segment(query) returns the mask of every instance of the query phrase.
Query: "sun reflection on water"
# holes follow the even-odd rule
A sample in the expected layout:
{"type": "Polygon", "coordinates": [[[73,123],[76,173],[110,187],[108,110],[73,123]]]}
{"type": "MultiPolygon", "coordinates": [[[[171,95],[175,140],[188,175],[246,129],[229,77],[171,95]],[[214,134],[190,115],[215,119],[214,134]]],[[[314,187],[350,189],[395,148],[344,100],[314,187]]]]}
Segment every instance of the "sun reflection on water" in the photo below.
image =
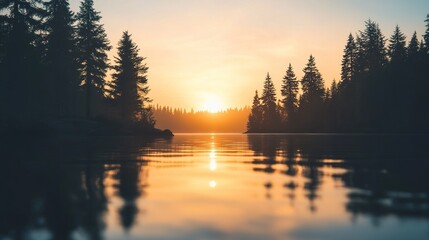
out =
{"type": "Polygon", "coordinates": [[[213,172],[217,169],[216,154],[216,152],[213,148],[210,153],[210,160],[209,169],[213,172]]]}

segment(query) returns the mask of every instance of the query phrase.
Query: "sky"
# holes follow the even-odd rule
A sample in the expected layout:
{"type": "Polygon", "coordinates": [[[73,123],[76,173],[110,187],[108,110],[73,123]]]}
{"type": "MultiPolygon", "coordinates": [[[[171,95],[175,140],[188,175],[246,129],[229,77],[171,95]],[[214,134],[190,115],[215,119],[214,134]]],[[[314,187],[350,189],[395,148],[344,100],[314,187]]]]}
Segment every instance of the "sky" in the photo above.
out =
{"type": "MultiPolygon", "coordinates": [[[[261,92],[265,77],[268,71],[274,82],[279,97],[281,81],[290,62],[298,78],[302,78],[302,71],[311,53],[316,59],[316,63],[325,81],[326,87],[330,85],[333,79],[339,80],[341,59],[348,35],[364,29],[364,22],[369,19],[377,22],[387,38],[391,35],[396,25],[400,26],[408,41],[414,31],[421,37],[425,30],[424,20],[429,12],[429,0],[238,0],[94,0],[96,10],[101,12],[102,22],[113,47],[109,55],[112,60],[116,53],[116,48],[123,31],[129,31],[140,49],[140,54],[146,58],[145,62],[149,68],[148,77],[151,90],[149,95],[156,104],[178,108],[215,111],[221,109],[240,107],[251,105],[255,90],[261,92]]],[[[72,10],[77,12],[80,0],[70,0],[72,10]]]]}

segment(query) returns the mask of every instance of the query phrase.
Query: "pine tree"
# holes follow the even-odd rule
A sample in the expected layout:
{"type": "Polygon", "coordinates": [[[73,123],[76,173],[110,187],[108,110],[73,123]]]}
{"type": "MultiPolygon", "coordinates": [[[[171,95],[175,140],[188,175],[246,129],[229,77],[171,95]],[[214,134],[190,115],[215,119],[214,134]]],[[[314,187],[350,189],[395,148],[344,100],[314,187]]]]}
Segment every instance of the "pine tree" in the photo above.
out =
{"type": "Polygon", "coordinates": [[[294,72],[291,64],[289,64],[286,74],[283,79],[283,81],[281,91],[283,98],[282,102],[289,121],[293,118],[295,113],[296,113],[298,105],[298,100],[299,82],[298,82],[294,72]]]}
{"type": "Polygon", "coordinates": [[[429,53],[429,15],[428,13],[425,21],[426,25],[426,30],[424,35],[423,36],[424,43],[425,45],[426,53],[429,53]]]}
{"type": "Polygon", "coordinates": [[[349,84],[352,80],[355,75],[356,66],[357,48],[354,38],[352,34],[349,34],[349,36],[344,51],[341,68],[341,79],[340,84],[341,86],[345,86],[349,84]]]}
{"type": "Polygon", "coordinates": [[[70,9],[68,0],[49,0],[45,5],[49,16],[46,23],[48,33],[47,38],[47,46],[46,61],[49,70],[47,88],[48,86],[48,95],[47,104],[51,104],[50,112],[55,117],[72,116],[76,114],[76,104],[77,92],[79,84],[78,80],[77,61],[77,54],[73,14],[70,9]]]}
{"type": "Polygon", "coordinates": [[[332,100],[332,95],[331,90],[330,88],[326,88],[325,90],[324,101],[328,103],[329,102],[332,100]]]}
{"type": "Polygon", "coordinates": [[[2,60],[2,66],[5,71],[1,73],[2,88],[0,93],[3,97],[2,102],[2,110],[9,122],[16,123],[21,123],[29,121],[35,117],[39,106],[41,105],[35,91],[38,87],[38,81],[40,77],[40,58],[36,49],[36,44],[42,24],[41,19],[45,16],[45,12],[42,7],[42,0],[4,0],[0,2],[0,16],[1,24],[6,28],[4,34],[7,38],[0,41],[4,44],[4,50],[2,60]]]}
{"type": "Polygon", "coordinates": [[[324,94],[324,81],[319,71],[316,66],[315,59],[311,54],[306,67],[303,69],[304,75],[301,81],[303,93],[302,98],[302,104],[307,105],[311,105],[311,104],[320,102],[323,98],[324,94]]]}
{"type": "Polygon", "coordinates": [[[338,84],[337,83],[335,79],[334,79],[331,85],[330,89],[332,96],[333,97],[337,96],[337,95],[339,92],[338,84]]]}
{"type": "Polygon", "coordinates": [[[381,32],[379,25],[371,20],[367,20],[365,23],[365,30],[360,32],[356,42],[357,44],[357,63],[359,73],[375,72],[380,71],[387,62],[387,55],[385,45],[385,38],[381,32]]]}
{"type": "Polygon", "coordinates": [[[407,55],[409,59],[416,59],[419,54],[420,49],[419,46],[420,44],[417,38],[417,34],[418,33],[414,32],[412,37],[408,45],[407,50],[407,55]]]}
{"type": "MultiPolygon", "coordinates": [[[[427,87],[422,85],[421,76],[426,74],[422,72],[424,68],[422,59],[423,55],[421,49],[421,44],[417,37],[417,33],[415,31],[407,47],[407,57],[405,66],[400,68],[404,70],[404,81],[400,85],[400,97],[402,105],[401,109],[402,113],[397,115],[399,119],[403,120],[403,126],[408,126],[406,127],[409,131],[413,128],[418,129],[423,127],[419,125],[420,121],[416,121],[416,119],[421,119],[424,117],[417,115],[422,111],[416,111],[416,106],[422,103],[418,100],[421,96],[425,96],[420,99],[426,99],[425,95],[427,95],[425,90],[427,87]],[[407,87],[403,87],[405,83],[407,87]]],[[[396,107],[395,105],[395,111],[399,110],[400,106],[396,107]]]]}
{"type": "Polygon", "coordinates": [[[383,89],[389,86],[387,79],[383,76],[382,72],[388,62],[387,59],[387,51],[385,45],[385,38],[381,32],[379,25],[371,20],[365,21],[365,29],[361,31],[356,39],[357,46],[356,85],[353,90],[354,100],[354,113],[352,119],[356,122],[354,128],[360,127],[363,128],[378,128],[383,125],[381,118],[385,113],[386,108],[383,108],[387,100],[386,91],[377,91],[377,89],[383,89]]]}
{"type": "Polygon", "coordinates": [[[264,131],[271,132],[276,130],[277,129],[280,122],[280,118],[277,109],[275,88],[269,73],[267,73],[266,80],[265,78],[263,93],[261,97],[262,107],[262,130],[264,131]]]}
{"type": "Polygon", "coordinates": [[[115,59],[115,64],[113,68],[115,71],[112,76],[112,81],[110,93],[118,107],[122,119],[126,122],[137,122],[145,111],[145,104],[151,101],[147,96],[149,89],[147,85],[147,77],[146,75],[148,68],[143,62],[145,58],[138,55],[139,50],[137,46],[132,40],[130,34],[126,31],[119,42],[118,51],[118,55],[115,59]]]}
{"type": "MultiPolygon", "coordinates": [[[[429,100],[427,96],[427,90],[429,87],[429,82],[427,81],[427,77],[429,74],[429,15],[428,13],[425,20],[426,26],[425,34],[423,36],[423,41],[421,41],[420,54],[420,58],[419,65],[421,65],[419,69],[418,75],[417,96],[417,102],[419,106],[429,106],[429,100]]],[[[417,118],[420,122],[419,126],[422,128],[427,128],[427,124],[429,121],[429,111],[424,111],[419,108],[414,108],[420,110],[417,118]]]]}
{"type": "Polygon", "coordinates": [[[93,4],[94,6],[93,0],[85,0],[81,2],[80,10],[76,17],[78,22],[77,27],[77,41],[79,48],[79,55],[80,70],[83,84],[86,94],[86,117],[91,119],[92,113],[92,109],[94,105],[94,99],[101,98],[103,97],[106,83],[105,81],[106,73],[109,67],[107,53],[111,48],[110,44],[108,40],[103,26],[100,22],[101,18],[100,13],[94,10],[93,4]]]}
{"type": "Polygon", "coordinates": [[[363,62],[363,58],[358,56],[363,56],[363,40],[358,34],[355,39],[352,34],[349,34],[345,48],[341,65],[341,78],[338,84],[338,91],[335,102],[336,106],[334,107],[339,108],[336,115],[335,114],[336,119],[331,119],[330,124],[340,124],[342,128],[351,128],[350,126],[354,124],[359,107],[354,99],[358,99],[361,97],[358,93],[361,83],[358,78],[359,74],[362,74],[363,62]]]}
{"type": "Polygon", "coordinates": [[[304,71],[304,75],[301,81],[302,89],[303,93],[300,100],[299,112],[301,128],[305,129],[307,131],[322,131],[321,127],[324,124],[322,120],[323,106],[324,108],[325,91],[324,82],[322,77],[316,66],[315,58],[311,55],[306,66],[303,70],[304,71]]]}
{"type": "Polygon", "coordinates": [[[395,28],[394,32],[389,41],[390,43],[388,47],[388,52],[391,62],[401,63],[405,61],[407,52],[406,51],[406,38],[404,34],[401,31],[398,25],[395,28]]]}
{"type": "Polygon", "coordinates": [[[257,91],[255,91],[255,95],[253,99],[253,103],[252,105],[251,112],[248,118],[247,128],[247,132],[251,133],[254,132],[258,132],[261,130],[262,118],[262,112],[260,100],[259,96],[257,91]]]}

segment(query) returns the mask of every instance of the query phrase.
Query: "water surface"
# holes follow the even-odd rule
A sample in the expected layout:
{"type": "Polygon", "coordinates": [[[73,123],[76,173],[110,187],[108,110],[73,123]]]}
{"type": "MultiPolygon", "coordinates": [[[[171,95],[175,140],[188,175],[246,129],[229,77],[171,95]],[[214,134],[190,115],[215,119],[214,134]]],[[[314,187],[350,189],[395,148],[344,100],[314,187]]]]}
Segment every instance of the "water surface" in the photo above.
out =
{"type": "Polygon", "coordinates": [[[0,176],[0,239],[222,239],[429,239],[429,174],[427,150],[429,143],[426,136],[362,135],[275,135],[199,134],[193,135],[178,135],[171,139],[118,138],[60,139],[11,139],[0,147],[2,158],[2,172],[0,176]]]}

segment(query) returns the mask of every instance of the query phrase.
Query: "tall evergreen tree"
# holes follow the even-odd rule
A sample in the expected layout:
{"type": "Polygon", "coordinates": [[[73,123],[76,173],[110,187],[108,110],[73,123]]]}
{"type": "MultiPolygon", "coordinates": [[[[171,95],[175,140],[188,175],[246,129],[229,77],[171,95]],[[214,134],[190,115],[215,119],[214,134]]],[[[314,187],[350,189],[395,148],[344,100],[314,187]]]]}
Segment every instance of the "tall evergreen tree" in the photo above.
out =
{"type": "MultiPolygon", "coordinates": [[[[358,93],[361,83],[356,79],[359,72],[359,61],[358,56],[362,53],[362,49],[363,41],[361,37],[357,34],[356,41],[352,34],[349,34],[345,48],[341,65],[341,78],[338,84],[338,92],[335,101],[335,107],[340,109],[335,113],[337,114],[331,116],[330,124],[337,124],[335,126],[343,129],[350,128],[355,124],[358,107],[357,102],[353,101],[361,96],[358,93]]],[[[334,106],[330,106],[332,109],[334,106]]]]}
{"type": "Polygon", "coordinates": [[[49,111],[55,117],[72,116],[76,114],[76,104],[77,92],[79,84],[78,80],[77,61],[77,54],[73,14],[70,9],[68,0],[51,0],[45,3],[49,16],[46,23],[48,33],[47,40],[47,49],[46,60],[49,70],[47,86],[48,88],[48,95],[47,104],[51,104],[49,111]]]}
{"type": "Polygon", "coordinates": [[[41,28],[41,18],[45,17],[45,12],[42,7],[42,0],[4,0],[0,2],[0,13],[2,26],[7,27],[4,35],[8,38],[0,40],[4,43],[4,50],[2,62],[4,73],[2,71],[2,84],[1,95],[3,96],[2,103],[2,111],[10,122],[17,123],[27,122],[32,118],[36,117],[38,103],[38,97],[35,90],[38,86],[37,80],[40,76],[40,59],[37,53],[35,44],[41,28]]]}
{"type": "Polygon", "coordinates": [[[265,131],[270,132],[274,131],[278,129],[278,125],[280,122],[280,117],[277,110],[276,97],[275,88],[272,80],[268,72],[265,80],[263,92],[263,93],[261,97],[262,111],[262,130],[265,131]]]}
{"type": "Polygon", "coordinates": [[[138,55],[139,50],[137,46],[132,40],[130,34],[126,31],[119,42],[118,51],[118,55],[115,59],[115,64],[113,68],[115,71],[112,76],[113,80],[110,92],[119,109],[122,119],[126,122],[134,122],[140,120],[138,116],[147,111],[144,104],[150,102],[150,100],[147,96],[149,89],[147,85],[148,80],[146,75],[148,68],[143,62],[145,58],[138,55]]]}
{"type": "Polygon", "coordinates": [[[324,104],[325,92],[324,81],[319,71],[316,66],[315,59],[311,54],[306,67],[303,69],[304,75],[301,81],[302,89],[303,93],[300,100],[299,115],[301,119],[300,124],[308,130],[315,131],[320,131],[324,121],[321,121],[324,104]]]}
{"type": "Polygon", "coordinates": [[[392,62],[396,62],[401,63],[405,61],[407,52],[406,51],[406,38],[404,34],[401,31],[398,25],[395,28],[394,32],[389,41],[388,51],[390,59],[392,62]]]}
{"type": "Polygon", "coordinates": [[[305,68],[303,69],[304,75],[301,81],[303,93],[301,100],[302,104],[306,105],[310,105],[314,103],[320,103],[323,98],[324,94],[324,81],[319,71],[316,66],[315,59],[311,54],[308,61],[308,62],[305,68]]]}
{"type": "Polygon", "coordinates": [[[283,97],[282,103],[286,113],[288,117],[288,121],[290,121],[294,118],[294,114],[296,113],[298,105],[298,100],[299,82],[298,82],[294,72],[291,64],[289,64],[286,74],[283,78],[282,86],[281,89],[281,93],[283,97]]]}
{"type": "Polygon", "coordinates": [[[423,41],[425,45],[426,53],[429,53],[429,15],[428,13],[425,21],[426,25],[426,30],[424,35],[423,36],[423,41]]]}
{"type": "MultiPolygon", "coordinates": [[[[417,37],[417,33],[415,31],[407,47],[407,57],[405,66],[399,68],[404,71],[406,82],[406,87],[402,87],[400,93],[400,98],[403,103],[402,113],[397,115],[399,117],[404,121],[403,125],[410,130],[413,128],[417,129],[422,128],[419,123],[421,121],[415,121],[415,119],[420,119],[424,118],[415,110],[421,103],[420,99],[426,99],[426,97],[419,97],[422,96],[426,96],[426,88],[423,84],[422,86],[421,75],[425,74],[421,71],[426,68],[423,65],[423,56],[421,46],[421,44],[417,37]]],[[[405,84],[405,81],[402,83],[405,84]]]]}
{"type": "Polygon", "coordinates": [[[409,59],[416,59],[419,54],[420,49],[419,48],[420,43],[419,42],[417,38],[417,34],[418,33],[414,32],[412,37],[408,45],[407,50],[407,55],[409,59]]]}
{"type": "Polygon", "coordinates": [[[382,76],[382,72],[387,63],[387,51],[385,45],[385,38],[380,30],[379,25],[371,20],[365,21],[365,29],[360,31],[356,41],[357,45],[357,63],[355,95],[355,114],[354,118],[356,122],[354,128],[359,127],[367,129],[371,129],[379,127],[384,124],[380,121],[387,108],[383,108],[387,100],[386,91],[377,91],[377,89],[382,89],[389,86],[388,82],[385,77],[382,76]]]}
{"type": "Polygon", "coordinates": [[[365,23],[365,30],[360,32],[356,42],[357,42],[357,46],[358,60],[357,64],[359,72],[373,72],[380,71],[387,62],[387,55],[385,45],[385,38],[382,33],[380,29],[378,24],[371,20],[367,20],[365,23]]]}
{"type": "Polygon", "coordinates": [[[255,95],[253,99],[253,103],[252,105],[251,112],[248,118],[247,128],[247,132],[252,133],[256,132],[260,132],[261,128],[262,120],[262,112],[260,100],[259,96],[257,91],[255,91],[255,95]]]}
{"type": "Polygon", "coordinates": [[[341,67],[341,80],[340,85],[344,86],[350,83],[355,74],[357,49],[356,44],[354,38],[352,34],[349,34],[346,46],[345,46],[341,67]]]}
{"type": "Polygon", "coordinates": [[[379,79],[381,79],[380,83],[376,88],[376,90],[384,88],[384,92],[380,91],[381,97],[378,102],[382,104],[371,104],[372,108],[376,110],[376,114],[374,115],[372,120],[378,121],[376,127],[387,129],[390,131],[399,129],[404,123],[405,115],[397,115],[397,111],[404,112],[408,106],[407,102],[408,100],[397,96],[405,96],[408,91],[404,89],[404,80],[407,79],[408,84],[410,84],[409,77],[405,65],[407,59],[406,38],[397,25],[389,41],[388,49],[388,53],[390,61],[382,75],[379,79]],[[396,121],[390,120],[396,118],[396,121]]]}
{"type": "Polygon", "coordinates": [[[332,96],[332,97],[336,96],[339,92],[338,85],[335,79],[332,81],[332,83],[330,89],[332,96]]]}
{"type": "Polygon", "coordinates": [[[110,44],[107,38],[103,25],[100,23],[101,17],[99,12],[95,11],[93,0],[83,0],[81,3],[80,10],[77,16],[77,41],[79,48],[79,62],[81,66],[80,70],[83,84],[86,94],[86,117],[91,118],[93,113],[94,99],[98,99],[102,98],[104,93],[106,82],[105,83],[106,72],[109,67],[107,53],[111,48],[110,44]]]}
{"type": "MultiPolygon", "coordinates": [[[[426,80],[429,73],[429,15],[428,13],[425,20],[426,26],[425,34],[423,36],[423,41],[421,41],[420,54],[420,63],[421,67],[417,77],[418,79],[418,83],[417,87],[418,91],[417,96],[417,101],[420,106],[429,106],[429,99],[427,96],[427,90],[429,87],[429,81],[426,80]]],[[[415,108],[420,110],[418,117],[420,121],[420,127],[423,128],[426,126],[429,121],[429,111],[423,111],[419,108],[415,108]]]]}

